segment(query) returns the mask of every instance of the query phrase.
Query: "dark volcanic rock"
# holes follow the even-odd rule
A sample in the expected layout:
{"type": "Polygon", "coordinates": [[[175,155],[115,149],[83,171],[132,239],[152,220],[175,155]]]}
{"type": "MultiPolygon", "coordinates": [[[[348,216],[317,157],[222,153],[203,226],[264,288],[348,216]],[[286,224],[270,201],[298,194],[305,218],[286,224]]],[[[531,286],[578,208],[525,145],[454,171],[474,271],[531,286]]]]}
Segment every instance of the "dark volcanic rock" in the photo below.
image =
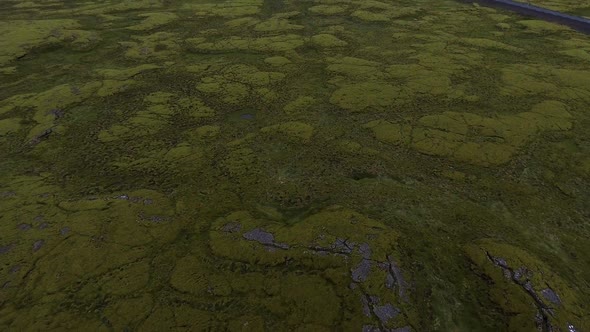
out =
{"type": "Polygon", "coordinates": [[[353,251],[355,244],[345,239],[337,238],[333,246],[334,249],[344,254],[349,254],[353,251]]]}
{"type": "Polygon", "coordinates": [[[71,228],[67,226],[60,229],[60,234],[63,236],[65,236],[70,233],[71,229],[71,228]]]}
{"type": "Polygon", "coordinates": [[[399,310],[389,303],[382,306],[375,306],[373,307],[373,311],[374,313],[381,322],[383,324],[385,324],[390,320],[396,317],[400,312],[399,310]]]}
{"type": "Polygon", "coordinates": [[[148,220],[155,223],[161,223],[166,221],[166,217],[165,219],[164,217],[155,215],[156,216],[152,216],[148,217],[148,220]]]}
{"type": "Polygon", "coordinates": [[[16,196],[16,192],[12,191],[7,191],[3,192],[0,192],[0,198],[5,198],[12,197],[16,196]]]}
{"type": "Polygon", "coordinates": [[[222,231],[228,233],[233,233],[238,232],[242,229],[242,225],[240,223],[236,222],[231,222],[226,224],[222,227],[222,231]]]}
{"type": "Polygon", "coordinates": [[[572,324],[568,323],[567,329],[568,327],[568,332],[578,332],[578,331],[572,324]]]}
{"type": "Polygon", "coordinates": [[[17,226],[17,228],[20,230],[25,231],[31,229],[32,226],[30,224],[22,223],[17,226]]]}
{"type": "Polygon", "coordinates": [[[365,316],[370,317],[371,315],[371,311],[369,306],[369,302],[365,296],[362,296],[361,299],[363,308],[363,312],[365,316]]]}
{"type": "Polygon", "coordinates": [[[543,297],[552,303],[557,305],[561,304],[561,301],[558,295],[550,288],[547,288],[540,291],[543,297]]]}
{"type": "Polygon", "coordinates": [[[362,328],[362,332],[381,332],[381,329],[375,326],[371,325],[364,325],[362,328]]]}
{"type": "Polygon", "coordinates": [[[397,285],[398,289],[398,295],[402,300],[407,301],[406,295],[406,291],[407,285],[403,277],[401,270],[391,256],[388,256],[388,263],[387,261],[388,273],[386,280],[386,287],[391,288],[397,285]]]}
{"type": "Polygon", "coordinates": [[[360,243],[359,249],[358,249],[363,258],[368,259],[370,259],[370,257],[372,253],[370,246],[366,243],[362,243],[361,245],[360,243]]]}
{"type": "Polygon", "coordinates": [[[59,119],[63,117],[65,113],[64,112],[63,110],[59,109],[53,109],[49,111],[46,113],[52,115],[56,118],[54,119],[59,119]]]}
{"type": "Polygon", "coordinates": [[[403,327],[392,330],[392,332],[412,332],[411,327],[407,326],[406,326],[404,327],[403,327]]]}
{"type": "Polygon", "coordinates": [[[271,246],[275,248],[285,249],[289,249],[289,245],[284,243],[276,243],[274,240],[274,235],[271,233],[263,230],[259,228],[256,228],[252,230],[243,234],[244,239],[251,241],[255,241],[259,243],[267,246],[271,246]]]}
{"type": "Polygon", "coordinates": [[[11,268],[9,272],[12,274],[16,273],[21,270],[22,266],[20,265],[16,265],[12,267],[11,268]]]}
{"type": "Polygon", "coordinates": [[[396,282],[394,276],[390,273],[388,273],[386,277],[385,285],[388,289],[392,289],[396,284],[396,282]]]}
{"type": "Polygon", "coordinates": [[[45,242],[45,240],[41,240],[43,239],[39,240],[38,240],[33,243],[33,252],[35,252],[39,250],[44,246],[45,242]]]}
{"type": "Polygon", "coordinates": [[[367,279],[370,272],[371,266],[371,261],[367,259],[363,259],[356,268],[351,271],[352,273],[352,277],[353,281],[358,282],[363,282],[367,279]]]}
{"type": "Polygon", "coordinates": [[[12,248],[13,246],[11,243],[10,245],[2,246],[0,248],[0,254],[4,254],[8,253],[12,248]]]}
{"type": "Polygon", "coordinates": [[[262,244],[270,245],[274,244],[274,235],[259,228],[256,228],[252,230],[243,234],[243,237],[247,240],[254,241],[258,242],[262,244]]]}

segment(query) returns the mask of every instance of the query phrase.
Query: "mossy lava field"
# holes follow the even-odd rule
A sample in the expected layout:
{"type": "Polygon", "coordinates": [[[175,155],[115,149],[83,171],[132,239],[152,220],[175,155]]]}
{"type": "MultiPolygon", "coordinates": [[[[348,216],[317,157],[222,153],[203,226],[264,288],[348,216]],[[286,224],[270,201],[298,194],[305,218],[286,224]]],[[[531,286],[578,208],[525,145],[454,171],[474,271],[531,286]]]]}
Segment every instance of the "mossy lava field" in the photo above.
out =
{"type": "MultiPolygon", "coordinates": [[[[0,331],[325,331],[392,332],[451,331],[590,332],[590,36],[564,26],[502,10],[454,0],[30,0],[0,1],[0,331]]],[[[534,0],[532,4],[590,18],[590,5],[580,0],[534,0]]]]}

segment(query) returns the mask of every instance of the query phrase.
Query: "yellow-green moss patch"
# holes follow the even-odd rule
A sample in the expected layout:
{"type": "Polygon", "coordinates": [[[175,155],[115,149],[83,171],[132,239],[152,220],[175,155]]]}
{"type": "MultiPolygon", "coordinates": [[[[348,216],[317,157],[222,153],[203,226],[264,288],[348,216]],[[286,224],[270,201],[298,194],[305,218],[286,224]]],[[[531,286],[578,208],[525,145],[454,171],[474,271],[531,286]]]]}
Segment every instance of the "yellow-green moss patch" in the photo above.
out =
{"type": "Polygon", "coordinates": [[[173,13],[162,12],[160,13],[144,13],[139,15],[139,17],[145,17],[141,23],[129,27],[127,28],[131,30],[146,31],[156,28],[174,21],[178,19],[177,15],[173,13]]]}
{"type": "Polygon", "coordinates": [[[417,126],[393,123],[379,119],[368,123],[364,126],[371,129],[378,140],[388,144],[409,146],[418,151],[426,154],[453,158],[462,161],[483,166],[503,164],[507,162],[523,147],[542,131],[555,130],[565,131],[572,129],[572,120],[565,104],[557,101],[545,101],[534,106],[530,112],[523,112],[516,115],[503,115],[496,118],[488,118],[470,113],[447,112],[437,115],[430,115],[419,118],[417,126]]]}
{"type": "Polygon", "coordinates": [[[330,102],[344,109],[354,112],[359,112],[369,110],[372,108],[381,109],[388,107],[394,104],[400,94],[400,89],[387,83],[375,82],[367,82],[354,85],[345,86],[335,91],[330,98],[330,102]]]}
{"type": "Polygon", "coordinates": [[[348,43],[330,34],[319,34],[311,37],[311,43],[317,46],[324,47],[342,47],[348,45],[348,43]]]}
{"type": "Polygon", "coordinates": [[[22,127],[21,123],[22,119],[18,118],[7,118],[9,119],[4,119],[0,120],[0,136],[3,136],[7,134],[16,132],[22,127]]]}

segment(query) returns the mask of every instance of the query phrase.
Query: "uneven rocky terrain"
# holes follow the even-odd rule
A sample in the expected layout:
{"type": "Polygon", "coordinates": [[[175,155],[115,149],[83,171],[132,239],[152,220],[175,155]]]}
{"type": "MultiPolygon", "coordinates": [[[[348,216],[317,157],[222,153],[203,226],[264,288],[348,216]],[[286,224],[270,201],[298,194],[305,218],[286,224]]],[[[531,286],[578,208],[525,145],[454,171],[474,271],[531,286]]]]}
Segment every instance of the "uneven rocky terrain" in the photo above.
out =
{"type": "MultiPolygon", "coordinates": [[[[180,331],[225,330],[312,331],[590,331],[590,37],[563,26],[459,1],[405,0],[163,0],[25,1],[5,0],[0,3],[0,329],[4,331],[100,330],[180,331]]],[[[531,0],[541,6],[589,16],[588,8],[579,1],[531,0]]]]}

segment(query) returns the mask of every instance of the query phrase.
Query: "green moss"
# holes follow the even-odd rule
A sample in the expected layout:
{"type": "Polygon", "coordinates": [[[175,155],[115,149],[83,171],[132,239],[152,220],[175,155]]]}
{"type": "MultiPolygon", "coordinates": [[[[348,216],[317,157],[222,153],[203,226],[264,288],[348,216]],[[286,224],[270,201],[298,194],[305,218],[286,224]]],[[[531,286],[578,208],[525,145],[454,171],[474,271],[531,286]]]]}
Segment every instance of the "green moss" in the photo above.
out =
{"type": "Polygon", "coordinates": [[[21,123],[22,119],[20,118],[7,118],[9,119],[4,119],[0,120],[0,136],[5,136],[5,135],[19,131],[22,126],[21,123]]]}
{"type": "Polygon", "coordinates": [[[296,30],[300,30],[304,28],[304,26],[291,23],[288,19],[276,18],[272,18],[270,19],[259,23],[254,26],[254,31],[263,32],[278,32],[296,30]]]}
{"type": "Polygon", "coordinates": [[[260,20],[254,17],[241,17],[243,18],[239,18],[231,20],[225,22],[225,25],[232,28],[244,27],[248,27],[253,26],[259,23],[261,21],[260,20]]]}
{"type": "Polygon", "coordinates": [[[268,88],[265,87],[261,88],[257,88],[253,91],[258,95],[259,100],[266,104],[271,104],[277,101],[280,97],[278,93],[273,90],[272,90],[268,88]]]}
{"type": "Polygon", "coordinates": [[[590,78],[588,75],[590,71],[586,70],[580,70],[560,68],[552,69],[552,74],[561,82],[567,86],[577,90],[589,92],[590,90],[590,78]]]}
{"type": "Polygon", "coordinates": [[[351,16],[360,20],[370,22],[387,22],[391,19],[386,15],[381,13],[375,13],[370,11],[362,10],[357,10],[352,13],[351,16]]]}
{"type": "Polygon", "coordinates": [[[288,103],[284,108],[285,113],[290,114],[294,114],[303,113],[312,109],[313,106],[317,104],[317,100],[310,96],[301,96],[296,99],[288,103]]]}
{"type": "Polygon", "coordinates": [[[11,67],[6,67],[0,68],[0,74],[7,75],[11,75],[16,73],[17,71],[17,67],[13,66],[11,67]]]}
{"type": "Polygon", "coordinates": [[[35,111],[32,118],[38,124],[30,130],[27,136],[27,141],[31,140],[48,130],[55,127],[55,122],[56,116],[51,112],[54,110],[63,110],[78,104],[87,99],[95,93],[99,95],[106,95],[119,92],[122,87],[119,83],[105,81],[106,85],[102,82],[92,82],[77,86],[68,84],[60,85],[53,88],[37,94],[27,94],[14,96],[3,101],[3,106],[0,107],[0,114],[14,110],[18,108],[31,109],[35,111]]]}
{"type": "Polygon", "coordinates": [[[278,56],[274,56],[276,57],[270,57],[265,59],[264,62],[277,67],[283,66],[291,63],[292,62],[288,59],[284,57],[278,56]]]}
{"type": "Polygon", "coordinates": [[[214,16],[218,16],[228,18],[253,15],[258,14],[262,5],[262,0],[242,0],[238,1],[232,0],[234,1],[229,1],[219,4],[214,3],[196,4],[184,4],[182,9],[189,10],[197,10],[196,15],[201,17],[214,16]]]}
{"type": "MultiPolygon", "coordinates": [[[[465,44],[483,48],[502,50],[518,53],[525,53],[524,49],[509,45],[493,40],[481,38],[462,38],[458,41],[465,44]]],[[[504,29],[510,28],[509,27],[501,27],[504,29]]],[[[503,23],[498,23],[501,24],[503,23]]]]}
{"type": "Polygon", "coordinates": [[[206,125],[195,129],[195,133],[197,138],[202,139],[208,139],[216,137],[220,134],[220,128],[219,126],[211,125],[206,125]]]}
{"type": "MultiPolygon", "coordinates": [[[[373,234],[376,230],[385,228],[382,224],[350,210],[339,207],[332,207],[309,217],[291,226],[287,226],[279,223],[255,219],[248,213],[244,211],[235,212],[216,221],[212,228],[212,250],[221,255],[251,261],[259,260],[262,264],[275,264],[280,262],[283,257],[297,257],[305,264],[320,264],[327,266],[343,267],[339,257],[325,256],[322,264],[322,256],[315,256],[306,246],[313,244],[321,246],[331,246],[337,238],[346,238],[350,241],[358,244],[367,241],[366,234],[373,234]],[[263,251],[262,245],[252,247],[247,240],[241,237],[237,237],[235,233],[225,233],[220,230],[230,221],[240,223],[242,227],[239,233],[244,233],[257,227],[263,227],[266,231],[274,233],[276,243],[285,243],[295,248],[287,250],[263,251]],[[235,243],[229,247],[225,245],[230,242],[235,243]],[[302,245],[304,249],[297,249],[302,245]],[[325,231],[329,229],[329,235],[325,231]]],[[[371,242],[371,246],[375,260],[385,259],[391,249],[392,242],[398,235],[394,231],[371,242]]]]}
{"type": "Polygon", "coordinates": [[[537,95],[544,96],[564,100],[579,100],[590,101],[590,92],[588,76],[590,72],[585,70],[578,70],[559,68],[553,68],[541,66],[521,65],[512,65],[502,69],[502,78],[505,85],[501,87],[501,94],[506,95],[518,96],[537,95]]]}
{"type": "Polygon", "coordinates": [[[326,69],[330,72],[348,76],[349,78],[361,80],[370,79],[383,79],[385,76],[378,62],[370,61],[364,59],[351,57],[343,57],[341,58],[328,58],[329,64],[326,69]]]}
{"type": "Polygon", "coordinates": [[[290,314],[286,319],[286,323],[293,326],[300,324],[303,320],[304,323],[313,323],[327,327],[333,325],[338,317],[340,310],[340,302],[332,287],[322,278],[318,276],[308,275],[296,276],[292,275],[284,278],[281,288],[281,296],[286,305],[292,308],[290,314]]]}
{"type": "Polygon", "coordinates": [[[337,146],[338,150],[347,153],[357,153],[361,151],[362,147],[362,145],[357,142],[349,140],[341,140],[337,142],[337,146]]]}
{"type": "Polygon", "coordinates": [[[164,330],[171,330],[175,329],[179,326],[190,326],[197,330],[203,330],[215,325],[215,321],[210,313],[204,310],[200,310],[185,304],[176,306],[164,305],[154,306],[150,312],[150,315],[138,325],[140,330],[155,330],[159,331],[164,330]]]}
{"type": "Polygon", "coordinates": [[[198,84],[196,88],[201,92],[206,93],[219,93],[223,92],[223,88],[221,83],[215,81],[215,78],[204,78],[206,79],[202,79],[202,83],[198,84]]]}
{"type": "Polygon", "coordinates": [[[510,16],[502,14],[492,13],[490,14],[488,14],[487,17],[488,17],[494,20],[494,21],[501,22],[509,20],[512,17],[510,16]]]}
{"type": "Polygon", "coordinates": [[[348,8],[347,7],[346,5],[317,5],[309,8],[308,9],[309,12],[314,14],[321,15],[327,15],[325,16],[334,15],[340,15],[346,12],[348,8]]]}
{"type": "Polygon", "coordinates": [[[170,284],[175,288],[181,291],[191,293],[197,295],[203,295],[207,290],[209,283],[209,279],[207,271],[202,268],[204,264],[202,257],[192,256],[186,256],[176,262],[175,268],[170,279],[170,284]]]}
{"type": "Polygon", "coordinates": [[[118,43],[126,49],[124,53],[125,57],[135,60],[145,60],[149,59],[166,60],[171,56],[179,52],[181,48],[178,44],[177,38],[177,34],[166,32],[158,32],[145,36],[133,36],[132,38],[137,41],[130,41],[120,42],[118,43]]]}
{"type": "MultiPolygon", "coordinates": [[[[60,290],[73,282],[79,281],[81,275],[88,275],[89,271],[93,275],[99,275],[125,263],[129,263],[143,256],[140,250],[128,250],[127,246],[116,244],[102,244],[102,246],[96,246],[94,241],[89,241],[89,237],[77,236],[66,239],[55,248],[59,251],[55,253],[49,253],[37,266],[37,270],[31,274],[31,278],[38,287],[28,286],[28,291],[35,297],[60,290]],[[62,278],[42,278],[48,274],[59,274],[62,278]]],[[[86,223],[90,220],[86,218],[86,223]]]]}
{"type": "Polygon", "coordinates": [[[134,294],[146,287],[149,280],[149,272],[150,266],[145,260],[140,262],[131,264],[126,266],[122,269],[114,272],[101,280],[99,286],[105,293],[115,295],[121,295],[134,294]]]}
{"type": "Polygon", "coordinates": [[[196,89],[204,93],[218,96],[223,102],[234,105],[242,103],[253,94],[259,98],[269,101],[273,100],[273,94],[272,90],[265,87],[279,83],[284,79],[285,74],[277,72],[267,72],[259,71],[255,66],[241,65],[234,65],[226,68],[218,75],[201,78],[201,83],[197,85],[196,89]]]}
{"type": "Polygon", "coordinates": [[[91,96],[100,86],[101,82],[92,82],[79,86],[68,84],[60,85],[40,93],[36,94],[30,94],[16,95],[3,101],[0,110],[0,114],[14,110],[18,107],[28,109],[26,108],[37,110],[32,119],[39,123],[44,123],[52,121],[56,117],[48,112],[54,109],[63,109],[80,102],[91,96]]]}
{"type": "Polygon", "coordinates": [[[213,51],[247,51],[270,52],[281,52],[293,50],[303,45],[306,42],[302,36],[291,34],[283,35],[267,37],[249,38],[234,36],[219,41],[211,42],[200,42],[195,44],[191,44],[192,49],[202,52],[213,51]]]}
{"type": "Polygon", "coordinates": [[[341,40],[334,36],[329,34],[319,34],[312,36],[310,39],[311,43],[317,46],[324,47],[342,47],[348,45],[348,43],[342,40],[341,40]]]}
{"type": "Polygon", "coordinates": [[[55,9],[51,11],[56,14],[67,15],[102,15],[110,13],[123,12],[127,12],[133,10],[144,10],[161,8],[163,4],[159,1],[149,0],[134,0],[134,1],[119,3],[113,3],[109,2],[105,3],[84,3],[79,6],[61,9],[55,9]]]}
{"type": "Polygon", "coordinates": [[[514,115],[503,115],[496,118],[487,118],[468,113],[445,112],[440,115],[429,115],[418,119],[417,126],[391,123],[383,120],[377,120],[367,123],[364,127],[372,130],[376,138],[382,142],[394,145],[407,145],[425,154],[454,158],[458,160],[478,165],[499,165],[507,162],[523,147],[542,131],[553,130],[567,131],[572,128],[571,116],[568,111],[566,105],[557,101],[544,101],[534,106],[530,112],[524,112],[514,115]]]}
{"type": "Polygon", "coordinates": [[[104,78],[112,80],[126,80],[135,76],[145,71],[150,70],[161,68],[159,66],[151,64],[145,64],[138,66],[134,67],[125,69],[97,69],[96,72],[104,78]]]}
{"type": "Polygon", "coordinates": [[[88,51],[94,48],[101,42],[101,38],[97,33],[92,31],[79,30],[65,30],[59,33],[58,37],[60,41],[66,44],[73,49],[79,51],[88,51]]]}
{"type": "Polygon", "coordinates": [[[396,124],[381,120],[376,120],[368,123],[363,126],[363,127],[372,129],[375,136],[379,141],[390,144],[397,145],[402,144],[406,144],[410,143],[412,127],[408,125],[404,125],[396,124]]]}
{"type": "Polygon", "coordinates": [[[60,41],[56,38],[61,35],[61,31],[69,29],[75,29],[80,27],[78,21],[70,19],[63,19],[61,20],[50,20],[14,21],[6,20],[0,23],[0,34],[3,38],[0,38],[0,65],[5,65],[17,58],[26,55],[32,48],[55,44],[60,41]]]}
{"type": "Polygon", "coordinates": [[[161,12],[156,13],[145,13],[138,15],[141,17],[145,17],[141,23],[128,27],[128,29],[132,30],[143,31],[147,31],[170,23],[178,19],[177,15],[173,13],[161,12]]]}
{"type": "Polygon", "coordinates": [[[176,102],[179,107],[187,112],[189,116],[190,116],[196,119],[209,118],[215,116],[216,112],[211,108],[206,105],[202,100],[195,98],[182,98],[176,102]]]}
{"type": "MultiPolygon", "coordinates": [[[[195,65],[185,66],[186,71],[192,73],[201,73],[207,71],[208,68],[209,70],[210,65],[208,64],[197,64],[195,65]]],[[[201,40],[205,40],[204,38],[201,40]]]]}
{"type": "Polygon", "coordinates": [[[508,326],[512,330],[535,329],[536,325],[532,317],[537,314],[538,309],[530,293],[521,285],[516,282],[511,278],[506,278],[503,269],[495,264],[489,257],[504,259],[507,265],[514,271],[520,268],[525,269],[521,278],[529,280],[532,291],[536,293],[545,306],[552,308],[552,314],[547,316],[549,324],[556,328],[561,327],[566,328],[570,323],[577,328],[586,328],[590,323],[587,319],[581,318],[580,314],[584,309],[581,301],[576,291],[568,287],[565,281],[540,260],[522,249],[511,245],[496,242],[490,239],[484,239],[466,247],[465,251],[475,266],[494,282],[490,291],[491,298],[500,305],[503,310],[512,315],[508,326]],[[559,298],[561,303],[557,306],[542,295],[542,290],[549,288],[555,292],[559,298]]]}
{"type": "Polygon", "coordinates": [[[139,0],[90,2],[49,0],[13,1],[1,5],[0,63],[0,104],[0,325],[6,330],[199,330],[344,331],[413,329],[426,331],[535,330],[535,302],[526,290],[505,278],[502,269],[489,261],[485,251],[532,269],[531,284],[536,292],[551,286],[563,301],[550,317],[555,329],[567,330],[566,320],[578,330],[589,330],[584,315],[588,311],[588,247],[584,221],[590,165],[585,109],[590,101],[590,72],[584,66],[590,43],[583,35],[567,30],[538,29],[543,42],[529,36],[537,28],[489,8],[440,1],[426,8],[420,3],[361,0],[267,1],[258,0],[190,1],[139,0]],[[363,298],[398,308],[401,313],[384,324],[363,306],[363,298]],[[362,242],[371,247],[371,264],[367,271],[357,270],[363,261],[362,242]],[[394,278],[387,256],[397,263],[402,279],[394,278]],[[474,240],[492,234],[495,241],[474,240]]]}
{"type": "Polygon", "coordinates": [[[257,207],[257,211],[261,213],[267,218],[271,220],[280,221],[284,219],[283,215],[275,208],[271,206],[267,206],[259,205],[257,207]]]}
{"type": "Polygon", "coordinates": [[[502,69],[502,79],[507,86],[500,89],[503,94],[516,95],[547,94],[556,90],[557,90],[557,86],[553,83],[536,77],[537,71],[536,69],[522,65],[523,66],[512,66],[512,68],[506,68],[502,69]]]}
{"type": "Polygon", "coordinates": [[[367,82],[354,85],[345,86],[335,91],[330,98],[330,102],[344,109],[354,112],[360,112],[375,109],[381,109],[393,105],[396,101],[401,92],[397,87],[385,83],[371,82],[367,82]]]}
{"type": "Polygon", "coordinates": [[[137,84],[136,80],[127,80],[123,81],[113,80],[103,80],[101,87],[97,90],[96,95],[102,97],[110,96],[117,93],[123,92],[137,84]]]}
{"type": "Polygon", "coordinates": [[[246,140],[239,140],[229,144],[232,148],[222,163],[224,168],[230,173],[228,174],[238,177],[245,173],[249,173],[256,165],[258,161],[258,158],[255,153],[251,148],[241,147],[240,144],[246,142],[246,140]]]}
{"type": "Polygon", "coordinates": [[[567,30],[570,28],[558,24],[540,20],[522,20],[515,23],[525,28],[527,32],[529,32],[537,34],[551,32],[557,32],[567,30]]]}
{"type": "Polygon", "coordinates": [[[18,329],[28,328],[32,328],[40,330],[53,329],[69,329],[82,328],[94,330],[100,329],[101,324],[100,320],[86,315],[81,315],[70,312],[61,312],[51,310],[51,306],[46,304],[40,304],[29,309],[21,316],[11,319],[11,325],[18,329]]]}
{"type": "Polygon", "coordinates": [[[63,209],[69,211],[95,210],[103,210],[107,208],[109,203],[104,200],[100,199],[87,199],[89,200],[71,201],[64,201],[60,202],[58,206],[63,209]]]}
{"type": "Polygon", "coordinates": [[[240,83],[233,83],[227,82],[215,92],[221,93],[221,98],[222,102],[232,105],[237,105],[243,103],[249,96],[250,91],[247,85],[240,83]]]}
{"type": "Polygon", "coordinates": [[[142,318],[148,316],[153,306],[153,299],[151,295],[145,293],[136,297],[126,298],[108,304],[104,311],[105,316],[115,329],[123,329],[132,324],[139,324],[142,318]]]}
{"type": "Polygon", "coordinates": [[[228,329],[234,331],[259,331],[264,330],[265,326],[265,320],[260,316],[250,315],[242,316],[237,319],[233,320],[228,323],[228,329]]]}
{"type": "Polygon", "coordinates": [[[262,128],[261,131],[263,133],[269,133],[283,135],[288,139],[294,142],[299,142],[308,143],[313,135],[313,127],[308,124],[300,122],[286,122],[279,124],[270,126],[262,128]]]}
{"type": "Polygon", "coordinates": [[[569,49],[571,50],[560,51],[560,53],[571,57],[576,58],[581,60],[590,61],[590,52],[587,51],[582,49],[569,49]]]}
{"type": "Polygon", "coordinates": [[[504,22],[496,24],[496,28],[497,27],[503,30],[507,30],[511,28],[511,25],[507,23],[502,23],[504,22]]]}
{"type": "Polygon", "coordinates": [[[166,92],[153,92],[144,98],[144,101],[147,102],[155,104],[167,104],[170,100],[172,98],[176,95],[175,94],[166,92]]]}
{"type": "Polygon", "coordinates": [[[387,68],[388,75],[393,78],[405,80],[404,89],[405,93],[411,95],[429,94],[438,95],[446,95],[452,98],[458,96],[462,96],[461,89],[453,89],[451,80],[449,76],[453,71],[453,66],[449,64],[449,67],[443,69],[443,66],[431,63],[431,61],[437,61],[433,58],[420,56],[422,64],[400,65],[392,65],[387,68]]]}
{"type": "MultiPolygon", "coordinates": [[[[264,266],[265,274],[251,273],[242,274],[242,278],[231,278],[232,290],[253,295],[262,292],[266,293],[262,306],[267,310],[283,318],[287,326],[301,327],[301,321],[316,330],[328,329],[335,324],[341,324],[338,312],[345,309],[352,328],[359,329],[365,321],[373,323],[374,317],[368,318],[362,316],[364,292],[377,295],[383,303],[396,303],[397,294],[386,289],[383,283],[387,273],[376,268],[370,270],[368,279],[363,284],[351,285],[351,266],[358,265],[362,257],[354,250],[348,258],[346,254],[334,254],[330,252],[337,239],[349,241],[354,247],[365,242],[369,245],[372,251],[371,257],[376,261],[387,259],[398,236],[396,232],[380,223],[355,212],[338,206],[333,206],[310,216],[299,222],[290,225],[261,219],[255,219],[247,211],[237,211],[217,220],[212,226],[210,233],[211,247],[215,254],[237,261],[245,261],[264,266]],[[255,228],[262,229],[274,235],[274,241],[280,248],[268,249],[262,244],[247,239],[245,234],[255,228]],[[272,266],[281,266],[285,260],[302,268],[308,266],[322,273],[303,274],[287,272],[273,272],[272,266]],[[323,255],[316,251],[320,248],[326,248],[327,252],[323,255]]],[[[403,326],[406,320],[402,317],[392,326],[403,326]]]]}
{"type": "Polygon", "coordinates": [[[175,146],[162,154],[161,160],[158,161],[167,161],[166,166],[170,167],[174,167],[178,169],[182,169],[196,165],[202,160],[203,155],[203,151],[200,147],[187,143],[180,143],[175,146]]]}
{"type": "Polygon", "coordinates": [[[115,141],[119,139],[128,133],[129,133],[130,129],[128,127],[120,125],[113,125],[107,130],[102,130],[98,135],[98,139],[102,142],[108,142],[115,141]]]}
{"type": "Polygon", "coordinates": [[[467,177],[465,173],[463,172],[451,170],[445,170],[440,174],[444,177],[452,180],[461,182],[465,181],[467,177]]]}

